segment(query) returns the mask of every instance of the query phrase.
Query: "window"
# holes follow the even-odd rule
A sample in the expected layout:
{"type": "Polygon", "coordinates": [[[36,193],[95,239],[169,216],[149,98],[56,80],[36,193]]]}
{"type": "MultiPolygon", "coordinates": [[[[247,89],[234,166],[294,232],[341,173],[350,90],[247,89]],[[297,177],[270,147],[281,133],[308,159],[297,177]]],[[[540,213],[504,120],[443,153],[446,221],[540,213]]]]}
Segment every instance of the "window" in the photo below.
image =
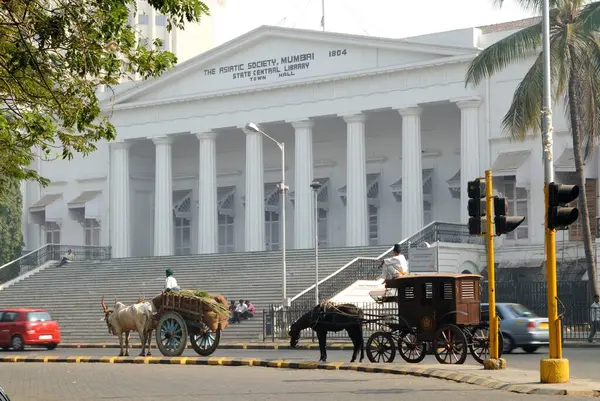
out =
{"type": "Polygon", "coordinates": [[[328,242],[328,210],[323,208],[319,208],[318,225],[318,236],[319,246],[326,246],[328,242]]]}
{"type": "Polygon", "coordinates": [[[174,233],[174,246],[176,255],[186,255],[191,254],[191,190],[183,190],[173,192],[174,233]]]}
{"type": "Polygon", "coordinates": [[[369,245],[378,245],[378,232],[379,224],[378,226],[379,209],[377,206],[370,204],[368,207],[369,211],[369,245]]]}
{"type": "Polygon", "coordinates": [[[228,253],[235,252],[234,229],[234,219],[231,215],[219,214],[218,217],[218,235],[219,253],[228,253]]]}
{"type": "MultiPolygon", "coordinates": [[[[515,176],[510,176],[508,177],[504,177],[502,186],[498,187],[507,199],[508,203],[508,211],[509,215],[513,215],[528,216],[528,191],[524,188],[516,186],[516,180],[515,176]]],[[[528,238],[528,219],[526,218],[524,222],[514,231],[506,235],[506,238],[512,240],[522,240],[528,238]]]]}
{"type": "Polygon", "coordinates": [[[53,244],[59,244],[61,243],[60,234],[60,227],[57,223],[53,222],[46,222],[45,226],[46,238],[46,243],[53,244]]]}
{"type": "Polygon", "coordinates": [[[166,17],[163,15],[156,15],[155,20],[155,24],[158,26],[165,26],[166,24],[166,17]]]}
{"type": "Polygon", "coordinates": [[[140,14],[138,17],[138,23],[142,25],[147,25],[148,23],[148,15],[146,14],[140,14]]]}
{"type": "Polygon", "coordinates": [[[507,309],[516,316],[520,318],[533,318],[538,317],[535,313],[530,310],[522,305],[518,304],[511,304],[507,306],[507,309]]]}
{"type": "Polygon", "coordinates": [[[17,320],[18,314],[17,312],[4,312],[4,314],[2,316],[2,320],[0,320],[0,322],[4,322],[5,323],[10,322],[14,322],[17,320]]]}
{"type": "Polygon", "coordinates": [[[99,221],[95,219],[85,219],[85,246],[100,246],[100,234],[101,230],[99,221]]]}
{"type": "Polygon", "coordinates": [[[175,225],[174,229],[175,233],[175,255],[187,255],[191,253],[191,222],[188,218],[175,217],[175,225]]]}
{"type": "Polygon", "coordinates": [[[266,250],[280,250],[280,228],[279,213],[274,212],[270,211],[265,211],[265,230],[266,250]]]}
{"type": "Polygon", "coordinates": [[[432,222],[433,218],[432,203],[425,201],[423,202],[424,220],[424,225],[426,225],[432,222]]]}
{"type": "Polygon", "coordinates": [[[49,313],[47,312],[28,312],[27,315],[27,320],[30,322],[45,322],[52,321],[52,319],[49,313]]]}

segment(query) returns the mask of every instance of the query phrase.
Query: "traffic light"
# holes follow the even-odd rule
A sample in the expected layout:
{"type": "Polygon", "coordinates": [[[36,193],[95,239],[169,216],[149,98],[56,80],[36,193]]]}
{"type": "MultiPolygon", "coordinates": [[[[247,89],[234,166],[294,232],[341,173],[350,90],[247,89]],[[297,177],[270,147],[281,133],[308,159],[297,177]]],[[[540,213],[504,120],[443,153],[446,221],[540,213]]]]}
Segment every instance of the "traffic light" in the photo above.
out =
{"type": "Polygon", "coordinates": [[[579,213],[577,207],[567,207],[567,205],[579,197],[579,186],[575,185],[570,185],[550,183],[548,189],[548,209],[547,213],[548,223],[548,228],[551,229],[563,230],[575,222],[578,218],[579,213]]]}
{"type": "Polygon", "coordinates": [[[468,222],[469,234],[472,235],[478,235],[485,234],[485,223],[486,209],[485,200],[481,201],[486,195],[486,184],[479,179],[475,179],[474,181],[469,181],[467,190],[469,199],[468,202],[468,213],[470,217],[468,222]]]}
{"type": "Polygon", "coordinates": [[[500,197],[494,197],[494,211],[495,219],[494,219],[496,235],[500,235],[509,233],[515,230],[525,220],[525,216],[507,216],[508,212],[508,202],[506,198],[500,197]]]}

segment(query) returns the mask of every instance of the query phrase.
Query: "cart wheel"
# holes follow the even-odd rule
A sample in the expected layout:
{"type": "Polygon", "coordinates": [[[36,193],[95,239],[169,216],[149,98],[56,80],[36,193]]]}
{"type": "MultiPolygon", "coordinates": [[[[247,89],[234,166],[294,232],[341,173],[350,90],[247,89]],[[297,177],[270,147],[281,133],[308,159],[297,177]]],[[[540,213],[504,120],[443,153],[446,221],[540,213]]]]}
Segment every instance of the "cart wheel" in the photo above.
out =
{"type": "Polygon", "coordinates": [[[190,339],[192,347],[195,351],[195,352],[201,356],[208,356],[212,354],[217,348],[219,344],[221,335],[221,330],[218,330],[215,332],[208,328],[205,332],[200,334],[190,334],[190,339]]]}
{"type": "Polygon", "coordinates": [[[160,318],[156,332],[156,345],[164,356],[179,356],[185,351],[188,333],[186,324],[183,318],[177,312],[167,312],[160,318]]]}
{"type": "Polygon", "coordinates": [[[373,363],[378,362],[391,363],[395,358],[396,348],[391,334],[387,332],[374,332],[369,338],[367,342],[366,351],[369,361],[373,363]]]}
{"type": "Polygon", "coordinates": [[[398,344],[398,350],[400,355],[406,362],[411,363],[419,363],[425,358],[427,354],[427,350],[426,343],[422,341],[418,341],[416,333],[408,332],[401,332],[399,337],[398,344]]]}
{"type": "Polygon", "coordinates": [[[434,354],[439,363],[446,364],[463,364],[465,361],[468,353],[466,336],[460,328],[451,324],[445,324],[437,332],[433,344],[434,350],[434,354]]]}
{"type": "MultiPolygon", "coordinates": [[[[474,359],[479,363],[483,364],[485,360],[490,358],[490,350],[489,325],[480,325],[471,329],[469,343],[469,350],[474,359]]],[[[503,337],[500,331],[498,333],[498,357],[502,357],[503,347],[503,337]]]]}

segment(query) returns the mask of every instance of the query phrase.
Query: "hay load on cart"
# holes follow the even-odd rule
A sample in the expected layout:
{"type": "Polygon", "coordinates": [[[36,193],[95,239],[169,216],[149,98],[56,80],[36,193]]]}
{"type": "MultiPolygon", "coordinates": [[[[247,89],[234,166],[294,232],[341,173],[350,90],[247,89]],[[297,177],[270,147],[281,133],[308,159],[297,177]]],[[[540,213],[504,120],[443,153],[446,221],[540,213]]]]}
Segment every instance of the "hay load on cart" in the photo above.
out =
{"type": "Polygon", "coordinates": [[[155,318],[157,320],[156,339],[157,346],[164,356],[180,356],[186,348],[188,335],[193,349],[201,356],[209,356],[216,350],[220,341],[221,333],[228,325],[229,315],[229,306],[226,298],[219,294],[212,294],[198,290],[181,290],[183,291],[164,292],[152,299],[153,304],[157,311],[155,318]]]}

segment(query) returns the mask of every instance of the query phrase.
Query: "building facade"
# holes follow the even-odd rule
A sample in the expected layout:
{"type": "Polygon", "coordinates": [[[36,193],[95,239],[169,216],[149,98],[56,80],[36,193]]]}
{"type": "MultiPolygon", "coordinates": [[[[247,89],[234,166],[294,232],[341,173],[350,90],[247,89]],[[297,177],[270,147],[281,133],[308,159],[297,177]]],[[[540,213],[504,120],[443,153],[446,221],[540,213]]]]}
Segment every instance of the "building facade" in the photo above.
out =
{"type": "MultiPolygon", "coordinates": [[[[536,20],[525,20],[512,23],[453,31],[399,40],[264,26],[180,64],[176,69],[155,80],[116,88],[116,94],[101,93],[106,112],[111,114],[119,135],[115,142],[99,144],[97,152],[71,161],[37,162],[40,173],[53,181],[46,189],[30,182],[24,187],[27,248],[32,249],[47,242],[80,245],[112,245],[113,257],[275,250],[281,247],[282,194],[279,188],[282,178],[282,151],[264,135],[243,128],[252,121],[274,139],[285,144],[286,236],[288,248],[314,248],[315,205],[319,214],[318,230],[321,246],[356,246],[394,243],[416,232],[431,221],[467,222],[466,184],[493,168],[495,191],[508,197],[510,213],[527,216],[520,228],[500,241],[507,245],[543,244],[544,201],[541,138],[531,135],[521,142],[513,142],[501,131],[501,120],[509,106],[514,90],[534,59],[512,66],[476,88],[465,87],[464,78],[469,63],[481,49],[536,20]],[[315,194],[310,185],[315,179],[322,185],[315,194]]],[[[555,130],[554,153],[558,181],[575,180],[572,145],[567,122],[558,105],[553,117],[555,130]]],[[[594,152],[585,164],[594,216],[598,163],[594,152]]],[[[572,240],[581,235],[575,229],[568,234],[572,240]]]]}

